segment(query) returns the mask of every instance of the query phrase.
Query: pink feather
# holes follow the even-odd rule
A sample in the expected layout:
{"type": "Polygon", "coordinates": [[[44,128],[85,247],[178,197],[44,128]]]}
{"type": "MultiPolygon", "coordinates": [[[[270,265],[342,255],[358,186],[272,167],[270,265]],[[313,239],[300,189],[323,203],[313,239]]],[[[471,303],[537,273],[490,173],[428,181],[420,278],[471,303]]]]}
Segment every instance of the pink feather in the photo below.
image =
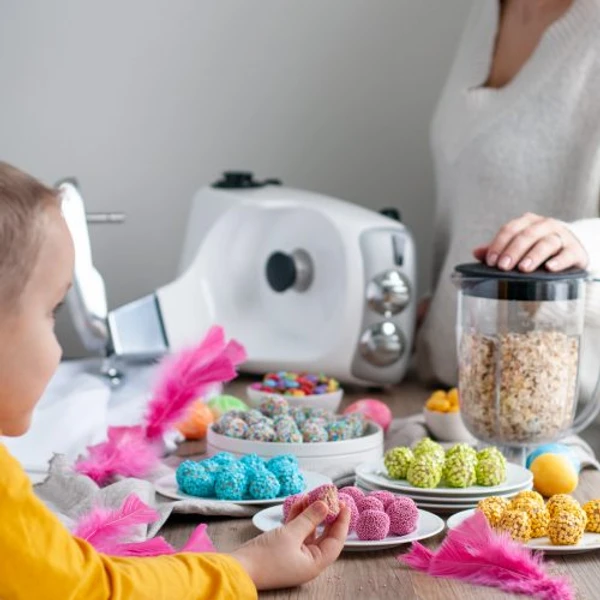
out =
{"type": "Polygon", "coordinates": [[[116,556],[142,557],[174,554],[175,550],[164,538],[159,536],[140,542],[118,544],[110,553],[111,555],[116,556]]]}
{"type": "Polygon", "coordinates": [[[143,428],[139,426],[131,427],[109,427],[107,441],[88,448],[88,457],[79,459],[75,464],[75,471],[88,476],[101,486],[108,483],[117,475],[141,478],[145,477],[158,465],[160,458],[160,448],[155,444],[150,443],[146,440],[143,428]]]}
{"type": "Polygon", "coordinates": [[[190,404],[214,384],[230,381],[236,376],[236,366],[245,360],[245,352],[242,346],[232,341],[226,344],[223,329],[216,326],[211,328],[202,342],[195,347],[183,350],[176,355],[163,361],[162,374],[156,387],[145,418],[145,427],[146,437],[150,440],[157,440],[170,428],[183,418],[190,404]]]}
{"type": "Polygon", "coordinates": [[[193,552],[197,553],[216,552],[216,549],[209,537],[207,531],[207,524],[200,524],[191,535],[186,543],[181,550],[181,552],[193,552]]]}
{"type": "Polygon", "coordinates": [[[72,534],[87,541],[100,552],[110,553],[119,547],[119,541],[129,536],[136,525],[146,525],[155,521],[159,518],[158,512],[144,503],[134,494],[130,494],[125,500],[121,508],[116,510],[110,510],[99,507],[95,508],[78,522],[72,534]]]}
{"type": "Polygon", "coordinates": [[[432,553],[419,544],[415,544],[407,555],[397,557],[400,561],[416,569],[437,577],[449,577],[491,587],[498,587],[509,592],[524,594],[544,600],[573,600],[574,594],[568,582],[563,578],[550,578],[543,569],[541,556],[532,554],[525,546],[512,540],[508,535],[494,533],[482,512],[477,512],[450,532],[437,553],[432,553]]]}

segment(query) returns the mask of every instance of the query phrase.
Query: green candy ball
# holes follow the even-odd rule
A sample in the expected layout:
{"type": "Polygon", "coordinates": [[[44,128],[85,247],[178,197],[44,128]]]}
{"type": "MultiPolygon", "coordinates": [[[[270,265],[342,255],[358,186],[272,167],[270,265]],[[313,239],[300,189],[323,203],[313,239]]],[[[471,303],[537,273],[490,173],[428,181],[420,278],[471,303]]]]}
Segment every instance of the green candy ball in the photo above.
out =
{"type": "Polygon", "coordinates": [[[457,443],[450,448],[446,453],[446,459],[456,456],[461,456],[470,461],[475,466],[477,462],[477,453],[474,448],[466,443],[457,443]]]}
{"type": "Polygon", "coordinates": [[[471,456],[467,454],[454,453],[454,455],[447,457],[444,464],[443,475],[443,479],[449,487],[460,488],[465,488],[473,485],[476,481],[476,461],[473,461],[471,456]]]}
{"type": "Polygon", "coordinates": [[[422,438],[413,448],[413,453],[416,458],[425,455],[431,456],[435,460],[439,462],[442,467],[445,457],[445,452],[443,448],[439,443],[435,442],[429,438],[422,438]]]}
{"type": "Polygon", "coordinates": [[[476,473],[476,481],[478,485],[485,486],[493,486],[498,485],[505,481],[506,477],[506,462],[504,458],[500,459],[496,456],[489,455],[479,459],[475,469],[476,473]]]}
{"type": "Polygon", "coordinates": [[[405,479],[407,475],[408,469],[414,459],[413,453],[409,447],[397,447],[387,451],[384,457],[384,464],[387,470],[389,477],[393,479],[405,479]]]}
{"type": "Polygon", "coordinates": [[[435,488],[441,480],[442,474],[442,466],[438,460],[430,455],[426,454],[421,454],[412,461],[407,473],[407,480],[412,486],[422,488],[435,488]]]}
{"type": "Polygon", "coordinates": [[[233,410],[246,412],[249,409],[247,405],[240,399],[234,396],[228,395],[217,395],[207,402],[207,405],[213,414],[215,419],[219,419],[224,414],[233,410]]]}

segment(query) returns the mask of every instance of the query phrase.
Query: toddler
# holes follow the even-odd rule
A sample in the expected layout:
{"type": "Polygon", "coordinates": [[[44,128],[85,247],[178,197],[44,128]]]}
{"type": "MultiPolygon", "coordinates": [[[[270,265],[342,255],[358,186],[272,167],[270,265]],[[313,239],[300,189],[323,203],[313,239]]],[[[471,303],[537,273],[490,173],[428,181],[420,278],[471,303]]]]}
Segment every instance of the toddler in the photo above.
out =
{"type": "MultiPolygon", "coordinates": [[[[299,585],[314,578],[339,556],[348,531],[349,513],[344,506],[337,521],[316,538],[315,531],[327,514],[327,506],[321,502],[314,503],[283,527],[258,537],[229,555],[184,553],[150,558],[117,558],[100,554],[85,541],[75,538],[33,493],[29,479],[15,460],[0,443],[0,595],[2,599],[90,600],[113,599],[190,600],[194,599],[255,598],[257,591],[299,585]]],[[[4,163],[0,163],[0,436],[20,436],[28,430],[33,410],[60,361],[61,349],[53,331],[55,314],[70,286],[74,260],[72,240],[62,215],[59,194],[26,174],[4,163]]]]}

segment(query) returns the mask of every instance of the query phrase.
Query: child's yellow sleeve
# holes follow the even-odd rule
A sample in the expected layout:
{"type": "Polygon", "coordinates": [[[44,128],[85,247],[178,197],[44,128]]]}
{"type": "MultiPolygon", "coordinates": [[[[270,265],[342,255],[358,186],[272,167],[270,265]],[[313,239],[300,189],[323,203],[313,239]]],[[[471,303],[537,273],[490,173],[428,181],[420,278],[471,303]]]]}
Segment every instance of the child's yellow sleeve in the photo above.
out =
{"type": "Polygon", "coordinates": [[[0,599],[9,600],[43,598],[47,600],[142,600],[255,599],[257,593],[252,581],[239,564],[230,556],[210,553],[204,554],[189,553],[147,558],[119,558],[102,555],[86,542],[75,538],[34,494],[29,480],[16,460],[0,445],[0,599]]]}

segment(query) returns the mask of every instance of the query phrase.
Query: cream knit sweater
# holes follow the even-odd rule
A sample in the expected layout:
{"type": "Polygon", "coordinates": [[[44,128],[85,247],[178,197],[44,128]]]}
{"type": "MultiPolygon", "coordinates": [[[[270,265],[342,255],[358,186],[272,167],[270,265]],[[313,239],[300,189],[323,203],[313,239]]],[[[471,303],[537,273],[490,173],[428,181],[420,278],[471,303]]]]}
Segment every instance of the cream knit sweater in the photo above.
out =
{"type": "MultiPolygon", "coordinates": [[[[474,5],[432,124],[432,143],[437,189],[437,201],[434,239],[433,292],[430,310],[417,340],[417,363],[422,379],[451,386],[457,383],[457,360],[455,344],[456,292],[450,278],[455,264],[472,261],[472,249],[480,244],[489,242],[503,224],[527,211],[553,217],[568,223],[587,250],[590,260],[589,271],[600,274],[600,30],[600,0],[575,0],[568,12],[548,29],[533,55],[514,79],[502,89],[481,88],[489,73],[499,19],[499,0],[474,0],[474,5]]],[[[599,352],[585,351],[582,380],[588,392],[600,370],[600,333],[591,334],[588,327],[585,338],[591,337],[599,352]]],[[[588,301],[600,310],[599,294],[594,302],[592,296],[588,301]]]]}

